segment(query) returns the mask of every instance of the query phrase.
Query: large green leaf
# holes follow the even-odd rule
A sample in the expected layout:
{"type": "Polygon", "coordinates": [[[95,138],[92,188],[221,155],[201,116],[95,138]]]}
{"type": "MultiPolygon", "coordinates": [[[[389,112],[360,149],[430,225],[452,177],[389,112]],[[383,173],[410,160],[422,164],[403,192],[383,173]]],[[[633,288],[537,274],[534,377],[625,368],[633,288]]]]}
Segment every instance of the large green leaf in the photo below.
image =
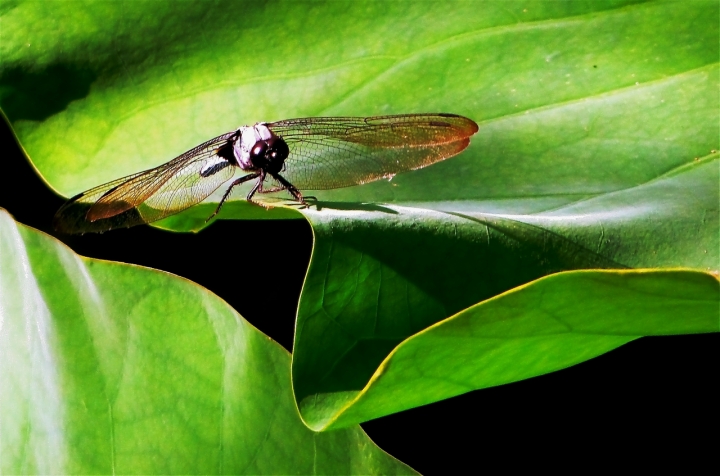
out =
{"type": "MultiPolygon", "coordinates": [[[[206,139],[246,123],[308,115],[360,115],[443,110],[467,115],[480,123],[480,131],[465,154],[429,168],[365,186],[318,193],[319,209],[302,211],[314,226],[315,248],[299,311],[293,365],[294,392],[313,427],[357,421],[412,405],[412,395],[382,394],[376,378],[358,408],[335,420],[343,404],[359,393],[393,349],[410,336],[476,303],[550,273],[583,268],[689,267],[713,271],[719,269],[718,180],[720,107],[717,100],[719,43],[717,1],[677,2],[526,2],[402,3],[340,3],[198,4],[179,9],[163,2],[138,2],[131,5],[90,2],[81,10],[76,3],[19,3],[6,7],[0,103],[33,162],[52,187],[66,195],[164,161],[206,139]],[[392,396],[399,402],[392,410],[362,410],[392,396]]],[[[177,230],[202,228],[214,205],[209,203],[167,220],[161,226],[177,230]]],[[[225,218],[282,218],[300,215],[288,209],[263,210],[237,202],[223,212],[225,218]]],[[[505,376],[459,382],[463,392],[519,377],[508,368],[505,376]]],[[[576,347],[555,342],[566,366],[600,352],[578,353],[576,347]]],[[[608,350],[634,336],[654,333],[646,330],[608,343],[606,336],[598,336],[595,349],[608,350]]],[[[482,345],[474,355],[463,355],[470,372],[486,360],[482,345]]],[[[425,403],[457,392],[429,392],[414,401],[425,403]]],[[[576,273],[556,285],[576,290],[576,273]]],[[[461,342],[446,338],[440,352],[452,351],[461,342]]],[[[688,289],[703,288],[705,281],[689,281],[688,289]]],[[[616,299],[608,289],[599,301],[616,299]]],[[[679,323],[676,332],[693,332],[679,323]]]]}
{"type": "MultiPolygon", "coordinates": [[[[690,137],[653,139],[664,131],[677,131],[666,119],[676,113],[669,101],[693,101],[692,94],[674,94],[673,84],[718,63],[716,2],[693,2],[692,8],[676,3],[596,2],[583,3],[461,2],[450,8],[440,4],[354,2],[352,6],[340,4],[202,2],[177,8],[173,2],[135,2],[131,4],[89,1],[85,2],[7,2],[3,16],[1,105],[31,158],[52,187],[66,195],[164,161],[213,136],[254,121],[323,114],[372,114],[441,110],[465,114],[479,122],[494,121],[504,124],[489,128],[465,157],[427,170],[444,178],[441,184],[428,188],[424,174],[408,174],[392,184],[339,191],[340,196],[388,200],[410,180],[424,185],[397,198],[402,200],[429,199],[458,199],[453,191],[461,182],[476,190],[472,198],[544,193],[534,182],[549,183],[548,167],[574,185],[576,194],[596,193],[649,178],[707,152],[716,143],[706,143],[716,123],[696,120],[698,131],[690,137]],[[625,102],[608,108],[599,117],[586,100],[616,94],[626,87],[625,102]],[[645,130],[643,153],[678,151],[649,165],[633,145],[632,131],[645,130]],[[607,183],[607,173],[623,168],[634,153],[640,160],[638,173],[607,183]],[[627,116],[628,112],[649,107],[633,95],[656,96],[651,114],[627,116]],[[522,128],[508,116],[529,112],[522,128]],[[462,164],[474,164],[484,175],[468,175],[462,164]],[[537,165],[536,148],[546,151],[546,159],[537,165]],[[576,164],[600,161],[596,170],[576,164]],[[551,146],[564,144],[562,158],[551,146]],[[672,91],[664,95],[653,91],[663,87],[672,91]],[[580,156],[567,148],[576,145],[580,156]]],[[[707,107],[687,112],[707,116],[707,107]]]]}
{"type": "Polygon", "coordinates": [[[217,296],[182,278],[146,268],[79,257],[56,240],[27,227],[17,225],[6,212],[0,210],[0,455],[0,473],[80,474],[153,473],[174,474],[361,474],[412,473],[411,469],[379,450],[359,427],[323,434],[313,433],[301,422],[290,388],[290,358],[284,349],[254,328],[217,296]]]}

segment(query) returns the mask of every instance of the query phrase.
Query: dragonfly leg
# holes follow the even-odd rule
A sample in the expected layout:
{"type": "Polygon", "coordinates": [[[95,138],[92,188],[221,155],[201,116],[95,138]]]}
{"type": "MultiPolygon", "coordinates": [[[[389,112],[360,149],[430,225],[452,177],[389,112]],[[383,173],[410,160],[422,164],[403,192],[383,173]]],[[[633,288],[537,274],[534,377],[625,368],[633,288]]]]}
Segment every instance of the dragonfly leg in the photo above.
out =
{"type": "Polygon", "coordinates": [[[257,193],[261,193],[261,194],[278,192],[286,189],[284,186],[274,187],[270,189],[264,189],[262,185],[261,185],[259,189],[258,188],[257,193]]]}
{"type": "MultiPolygon", "coordinates": [[[[257,201],[252,198],[255,193],[267,193],[272,190],[263,190],[263,183],[265,183],[265,171],[261,169],[260,173],[260,177],[255,185],[247,196],[247,201],[254,204],[264,208],[268,210],[274,207],[270,204],[257,201]]],[[[279,188],[277,190],[283,190],[285,189],[279,188]]]]}
{"type": "Polygon", "coordinates": [[[288,190],[296,201],[298,201],[307,206],[307,204],[301,193],[298,189],[279,174],[272,174],[273,177],[284,186],[284,188],[288,190]]]}
{"type": "Polygon", "coordinates": [[[262,190],[262,186],[264,182],[266,174],[264,170],[262,170],[257,174],[255,175],[259,176],[259,179],[247,195],[246,198],[249,202],[255,203],[257,203],[252,200],[253,195],[259,190],[262,190]]]}
{"type": "MultiPolygon", "coordinates": [[[[283,186],[274,187],[270,189],[264,189],[262,185],[261,185],[257,192],[262,194],[269,193],[279,192],[280,191],[287,190],[287,187],[283,186]]],[[[306,201],[310,200],[317,201],[317,197],[313,196],[309,196],[303,195],[302,198],[306,201]]]]}
{"type": "MultiPolygon", "coordinates": [[[[213,214],[206,219],[206,223],[219,213],[222,206],[229,196],[232,190],[235,186],[258,177],[260,176],[260,173],[254,173],[239,178],[233,181],[224,194],[216,209],[213,214]]],[[[253,190],[257,189],[257,184],[253,190]]]]}
{"type": "Polygon", "coordinates": [[[255,185],[248,194],[246,198],[249,202],[267,209],[273,208],[271,205],[256,201],[252,198],[256,192],[263,193],[263,184],[266,176],[266,172],[262,169],[259,173],[260,177],[255,185]]]}

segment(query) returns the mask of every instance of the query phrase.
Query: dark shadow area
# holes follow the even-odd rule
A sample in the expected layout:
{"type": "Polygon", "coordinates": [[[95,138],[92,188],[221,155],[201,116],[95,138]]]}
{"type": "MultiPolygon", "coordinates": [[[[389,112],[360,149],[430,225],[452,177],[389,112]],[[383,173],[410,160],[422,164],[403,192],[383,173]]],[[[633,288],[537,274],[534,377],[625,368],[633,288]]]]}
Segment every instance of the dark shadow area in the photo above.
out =
{"type": "Polygon", "coordinates": [[[37,71],[32,71],[19,67],[5,69],[0,76],[0,105],[8,118],[13,121],[22,119],[40,121],[64,110],[72,101],[83,98],[89,93],[91,85],[97,77],[96,73],[92,70],[79,68],[74,65],[55,64],[37,71]]]}
{"type": "Polygon", "coordinates": [[[312,200],[308,200],[308,204],[312,207],[314,207],[319,211],[325,208],[336,210],[347,210],[370,211],[374,211],[392,214],[399,214],[394,210],[377,204],[367,203],[337,202],[322,201],[312,200]]]}

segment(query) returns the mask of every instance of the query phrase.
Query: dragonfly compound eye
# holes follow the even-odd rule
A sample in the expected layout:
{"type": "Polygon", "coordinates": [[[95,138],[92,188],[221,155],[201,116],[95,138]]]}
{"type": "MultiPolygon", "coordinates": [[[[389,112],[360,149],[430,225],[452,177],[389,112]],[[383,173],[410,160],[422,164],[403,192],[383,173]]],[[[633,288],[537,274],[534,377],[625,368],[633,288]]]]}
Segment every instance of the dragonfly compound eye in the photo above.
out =
{"type": "Polygon", "coordinates": [[[289,149],[285,141],[281,138],[277,137],[273,137],[266,141],[268,147],[265,155],[267,171],[271,173],[278,173],[282,170],[285,159],[289,156],[289,149]]]}
{"type": "Polygon", "coordinates": [[[282,162],[288,157],[289,153],[289,149],[286,143],[282,138],[274,137],[267,141],[269,149],[268,150],[268,159],[272,161],[278,161],[282,162]]]}
{"type": "Polygon", "coordinates": [[[250,153],[250,157],[253,162],[257,164],[256,159],[260,159],[261,163],[265,157],[268,148],[268,144],[264,141],[261,140],[256,142],[252,148],[250,153]]]}

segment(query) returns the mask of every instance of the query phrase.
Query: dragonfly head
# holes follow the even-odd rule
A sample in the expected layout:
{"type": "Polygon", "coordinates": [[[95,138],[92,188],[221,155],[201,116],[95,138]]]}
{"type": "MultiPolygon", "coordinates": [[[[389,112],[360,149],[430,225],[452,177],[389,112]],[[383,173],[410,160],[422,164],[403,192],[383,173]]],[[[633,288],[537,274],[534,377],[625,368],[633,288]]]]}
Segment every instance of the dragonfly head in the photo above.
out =
{"type": "Polygon", "coordinates": [[[258,140],[253,146],[250,151],[250,161],[255,168],[261,169],[272,174],[278,173],[282,170],[284,162],[289,154],[289,149],[285,141],[281,137],[273,136],[266,140],[258,140]]]}

